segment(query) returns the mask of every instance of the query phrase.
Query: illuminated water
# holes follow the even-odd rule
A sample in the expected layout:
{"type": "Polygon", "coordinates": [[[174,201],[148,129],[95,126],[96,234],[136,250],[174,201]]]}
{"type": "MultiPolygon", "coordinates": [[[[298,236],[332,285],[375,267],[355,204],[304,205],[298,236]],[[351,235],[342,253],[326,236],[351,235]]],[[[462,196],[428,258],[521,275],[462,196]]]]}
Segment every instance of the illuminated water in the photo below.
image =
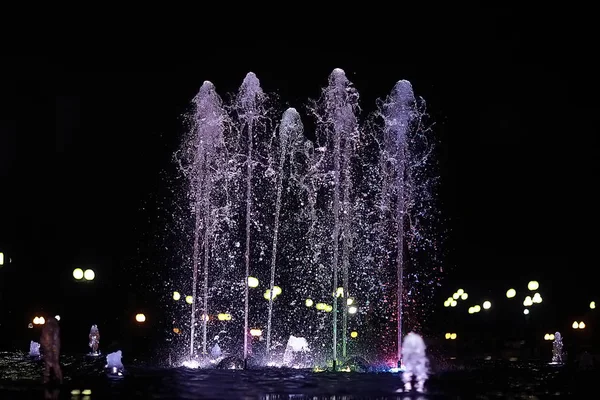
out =
{"type": "MultiPolygon", "coordinates": [[[[104,360],[77,355],[68,355],[61,358],[66,383],[59,389],[58,398],[70,399],[72,390],[92,390],[90,399],[188,399],[199,398],[222,399],[366,399],[488,399],[511,399],[589,398],[593,382],[590,377],[595,376],[599,371],[579,372],[569,367],[555,367],[521,363],[487,362],[459,370],[450,369],[433,374],[427,382],[427,393],[409,395],[397,392],[402,386],[402,381],[398,374],[382,373],[317,373],[309,371],[272,368],[268,369],[239,371],[210,369],[160,368],[125,363],[126,373],[122,379],[110,379],[103,370],[104,360]]],[[[41,362],[32,360],[26,352],[12,353],[0,352],[0,398],[5,399],[41,398],[44,390],[40,383],[42,368],[41,362]]]]}
{"type": "Polygon", "coordinates": [[[283,109],[275,95],[264,92],[257,75],[248,72],[237,93],[224,102],[211,82],[204,82],[188,114],[189,129],[175,158],[185,179],[186,194],[181,199],[181,236],[174,288],[192,296],[192,304],[176,307],[177,327],[190,342],[188,356],[205,355],[217,343],[225,354],[247,359],[254,358],[266,365],[281,365],[287,339],[291,336],[306,338],[316,364],[341,363],[349,357],[360,355],[379,362],[399,359],[403,329],[419,331],[439,277],[438,240],[433,229],[437,216],[433,193],[435,174],[432,149],[435,141],[424,123],[424,102],[414,96],[410,82],[398,81],[387,98],[377,103],[376,112],[360,114],[359,93],[342,69],[334,69],[319,98],[297,108],[283,109]],[[249,277],[258,279],[258,287],[248,287],[249,277]],[[196,330],[200,322],[203,331],[200,338],[196,330]]]}

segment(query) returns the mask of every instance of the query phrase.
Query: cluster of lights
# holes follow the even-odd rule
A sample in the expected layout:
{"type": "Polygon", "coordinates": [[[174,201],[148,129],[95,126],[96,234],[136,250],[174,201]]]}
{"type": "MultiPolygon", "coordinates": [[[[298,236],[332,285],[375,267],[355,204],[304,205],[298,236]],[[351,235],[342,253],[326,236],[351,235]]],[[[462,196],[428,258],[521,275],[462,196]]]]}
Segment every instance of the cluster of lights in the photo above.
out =
{"type": "MultiPolygon", "coordinates": [[[[529,315],[530,311],[527,307],[531,307],[535,304],[541,304],[543,299],[542,300],[541,294],[537,292],[532,296],[527,295],[524,300],[522,305],[526,307],[523,311],[523,315],[529,315]]],[[[539,288],[539,282],[532,280],[527,285],[528,290],[533,291],[537,291],[539,288]]],[[[512,298],[516,296],[516,291],[513,289],[509,289],[506,294],[507,298],[512,298]]]]}
{"type": "Polygon", "coordinates": [[[46,322],[44,317],[40,316],[41,317],[35,316],[33,320],[33,324],[36,325],[42,325],[46,322]]]}
{"type": "Polygon", "coordinates": [[[77,396],[81,395],[85,396],[89,396],[92,394],[92,390],[90,389],[78,390],[80,389],[74,389],[70,392],[72,396],[77,396]]]}
{"type": "Polygon", "coordinates": [[[455,333],[446,333],[445,335],[445,339],[448,340],[456,340],[457,338],[457,334],[455,333]]]}
{"type": "Polygon", "coordinates": [[[76,280],[80,280],[84,279],[88,281],[91,281],[95,279],[95,272],[91,269],[86,269],[84,272],[81,268],[77,268],[73,270],[73,276],[76,280]]]}
{"type": "Polygon", "coordinates": [[[226,313],[219,313],[217,317],[219,321],[229,321],[233,318],[232,317],[230,314],[226,313]]]}
{"type": "Polygon", "coordinates": [[[462,300],[467,300],[468,298],[468,294],[462,289],[458,289],[452,296],[445,300],[444,305],[444,307],[456,307],[459,299],[462,300]]]}
{"type": "Polygon", "coordinates": [[[585,329],[586,326],[584,322],[583,321],[579,322],[578,321],[574,321],[572,325],[572,328],[575,329],[585,329]]]}
{"type": "Polygon", "coordinates": [[[474,314],[480,312],[483,307],[484,310],[488,310],[490,309],[492,305],[490,301],[487,300],[483,302],[482,306],[476,305],[469,308],[468,311],[469,314],[474,314]]]}
{"type": "Polygon", "coordinates": [[[548,334],[548,333],[544,335],[544,340],[548,341],[552,341],[555,340],[555,335],[553,334],[548,334]]]}
{"type": "MultiPolygon", "coordinates": [[[[273,286],[273,291],[272,298],[274,301],[276,297],[282,293],[282,289],[278,286],[273,286]]],[[[263,295],[266,300],[271,300],[271,293],[270,289],[267,289],[263,295]]]]}

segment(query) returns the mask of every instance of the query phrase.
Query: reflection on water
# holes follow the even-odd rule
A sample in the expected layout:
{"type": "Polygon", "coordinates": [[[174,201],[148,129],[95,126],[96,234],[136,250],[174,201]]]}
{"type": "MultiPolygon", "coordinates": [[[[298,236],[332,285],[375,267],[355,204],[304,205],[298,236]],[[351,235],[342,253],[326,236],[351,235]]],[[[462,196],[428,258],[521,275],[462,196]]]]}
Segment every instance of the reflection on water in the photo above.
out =
{"type": "Polygon", "coordinates": [[[175,399],[182,398],[291,400],[289,399],[334,400],[374,399],[419,400],[478,398],[483,399],[513,399],[577,398],[580,392],[584,398],[594,382],[589,378],[596,375],[597,371],[578,371],[570,367],[560,367],[544,365],[492,362],[434,373],[427,383],[425,395],[402,393],[402,382],[398,374],[382,373],[317,373],[301,370],[275,369],[241,371],[229,370],[205,370],[181,368],[152,368],[125,361],[126,372],[124,378],[118,379],[107,376],[104,371],[105,357],[94,358],[83,355],[68,355],[61,358],[66,382],[59,388],[46,389],[41,385],[42,361],[32,358],[25,352],[0,352],[0,399],[27,399],[31,398],[68,399],[175,399]]]}

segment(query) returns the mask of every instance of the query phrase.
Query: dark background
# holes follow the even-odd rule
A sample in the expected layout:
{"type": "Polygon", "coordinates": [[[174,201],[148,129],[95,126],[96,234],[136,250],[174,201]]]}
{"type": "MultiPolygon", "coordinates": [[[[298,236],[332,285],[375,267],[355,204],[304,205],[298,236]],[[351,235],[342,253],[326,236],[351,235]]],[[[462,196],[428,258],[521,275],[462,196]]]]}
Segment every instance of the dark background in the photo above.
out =
{"type": "Polygon", "coordinates": [[[147,289],[164,275],[164,261],[152,259],[149,235],[158,232],[157,208],[168,194],[164,180],[172,170],[171,158],[183,132],[182,114],[204,80],[212,80],[220,94],[235,91],[248,70],[256,73],[266,91],[276,91],[292,106],[300,107],[308,97],[317,97],[333,67],[342,67],[359,90],[364,111],[373,111],[376,98],[386,96],[398,79],[410,79],[417,95],[426,98],[440,143],[441,207],[449,233],[444,246],[444,284],[439,293],[440,310],[432,317],[442,330],[450,314],[440,304],[460,286],[475,299],[487,295],[500,301],[509,287],[524,290],[529,279],[538,279],[544,299],[545,329],[568,329],[573,319],[584,314],[597,291],[595,279],[598,213],[597,175],[598,77],[592,26],[580,19],[585,12],[549,14],[497,9],[476,13],[458,13],[455,18],[433,15],[423,25],[389,24],[375,32],[349,31],[347,41],[319,40],[297,34],[291,39],[275,34],[244,39],[212,36],[192,47],[176,38],[160,41],[118,42],[90,52],[91,45],[51,47],[0,55],[0,249],[14,261],[0,269],[0,332],[7,338],[0,345],[10,346],[12,338],[31,333],[24,328],[36,312],[59,313],[76,322],[67,337],[86,337],[90,324],[110,322],[105,335],[115,341],[123,327],[133,327],[133,315],[160,302],[164,293],[147,289]],[[74,267],[95,268],[97,277],[93,284],[76,284],[70,276],[74,267]]]}

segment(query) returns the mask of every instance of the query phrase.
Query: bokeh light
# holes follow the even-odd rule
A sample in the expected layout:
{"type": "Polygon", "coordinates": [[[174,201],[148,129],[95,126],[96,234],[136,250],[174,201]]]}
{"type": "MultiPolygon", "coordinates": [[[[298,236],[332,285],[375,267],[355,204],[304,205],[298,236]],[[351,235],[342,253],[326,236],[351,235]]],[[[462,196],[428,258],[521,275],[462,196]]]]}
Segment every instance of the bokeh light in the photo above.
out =
{"type": "Polygon", "coordinates": [[[193,303],[193,297],[191,296],[186,296],[185,301],[186,299],[186,303],[191,304],[193,303]]]}
{"type": "Polygon", "coordinates": [[[516,290],[511,288],[512,289],[509,289],[506,293],[506,297],[509,298],[514,298],[516,295],[516,290]]]}
{"type": "Polygon", "coordinates": [[[138,313],[137,315],[136,313],[135,319],[138,323],[142,323],[146,321],[146,316],[142,313],[138,313]]]}
{"type": "Polygon", "coordinates": [[[305,303],[306,307],[312,307],[314,303],[312,299],[306,299],[305,303]]]}
{"type": "Polygon", "coordinates": [[[530,281],[528,284],[528,288],[530,291],[534,291],[539,289],[539,283],[536,281],[530,281]]]}
{"type": "Polygon", "coordinates": [[[250,332],[251,336],[256,337],[260,337],[262,334],[262,330],[260,329],[251,329],[250,332]]]}
{"type": "Polygon", "coordinates": [[[466,292],[461,294],[461,298],[462,300],[466,300],[468,299],[468,295],[466,292]]]}
{"type": "Polygon", "coordinates": [[[81,268],[77,268],[73,270],[73,275],[74,279],[79,280],[83,279],[84,275],[84,273],[82,269],[81,268]]]}
{"type": "Polygon", "coordinates": [[[91,269],[86,269],[83,276],[86,280],[91,281],[95,279],[95,272],[91,269]]]}
{"type": "Polygon", "coordinates": [[[173,300],[177,301],[180,300],[181,296],[179,292],[178,291],[174,291],[173,294],[173,300]]]}
{"type": "Polygon", "coordinates": [[[354,331],[353,330],[350,334],[351,337],[353,338],[357,338],[358,334],[358,332],[354,331]]]}
{"type": "Polygon", "coordinates": [[[523,310],[523,314],[526,315],[528,315],[530,313],[529,308],[528,310],[527,308],[523,310]]]}
{"type": "Polygon", "coordinates": [[[579,321],[579,325],[578,328],[580,329],[584,329],[586,326],[584,322],[582,320],[580,323],[579,321]]]}
{"type": "Polygon", "coordinates": [[[596,304],[595,301],[591,301],[589,307],[591,308],[589,309],[594,309],[596,308],[596,304]]]}
{"type": "Polygon", "coordinates": [[[348,309],[348,313],[351,314],[356,314],[357,310],[358,311],[357,307],[354,306],[350,306],[348,309]]]}
{"type": "Polygon", "coordinates": [[[255,288],[259,286],[259,281],[257,278],[250,276],[248,278],[248,286],[252,288],[255,288]]]}
{"type": "Polygon", "coordinates": [[[483,309],[487,310],[491,308],[491,302],[489,301],[485,301],[482,306],[483,308],[483,309]]]}
{"type": "Polygon", "coordinates": [[[573,330],[574,329],[578,329],[579,327],[579,323],[576,321],[574,321],[572,325],[573,330]]]}

